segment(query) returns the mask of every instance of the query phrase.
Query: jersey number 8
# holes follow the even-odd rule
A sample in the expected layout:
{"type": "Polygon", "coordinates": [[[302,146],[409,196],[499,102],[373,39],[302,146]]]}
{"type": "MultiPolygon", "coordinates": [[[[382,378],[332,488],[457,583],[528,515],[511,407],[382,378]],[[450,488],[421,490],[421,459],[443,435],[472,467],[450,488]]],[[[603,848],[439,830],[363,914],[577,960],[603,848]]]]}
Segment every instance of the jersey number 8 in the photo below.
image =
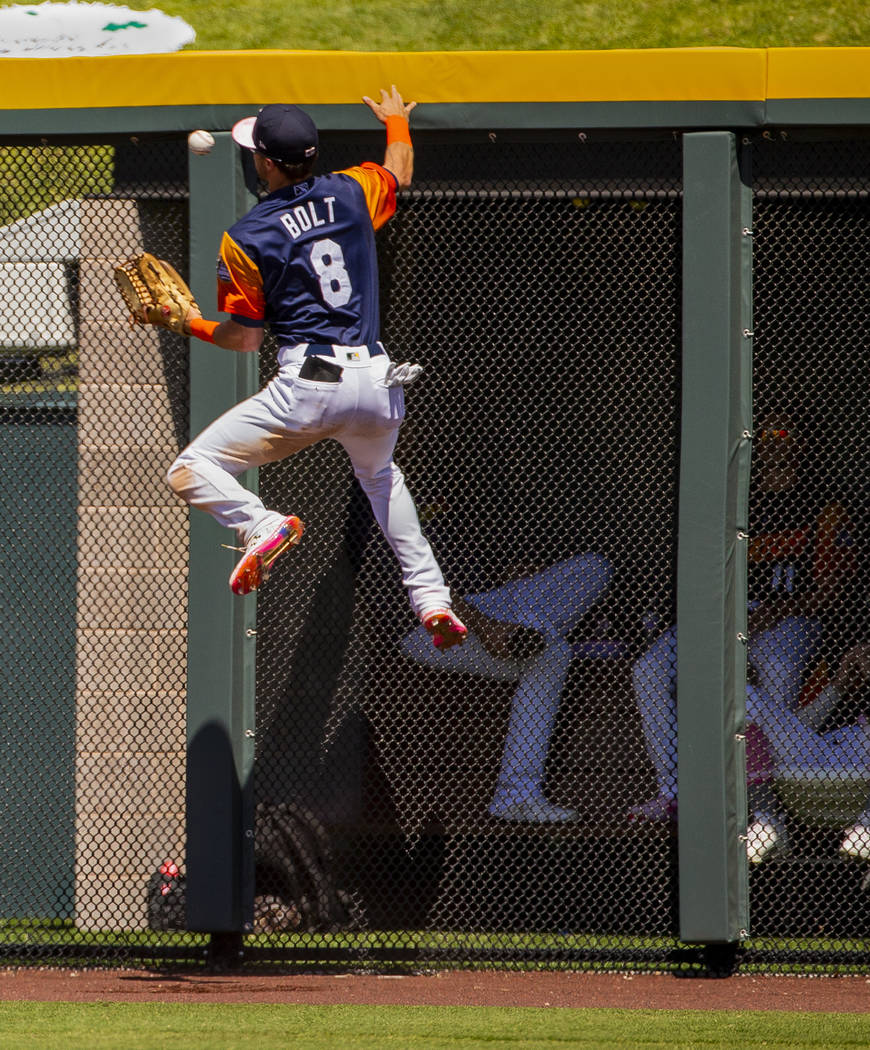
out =
{"type": "Polygon", "coordinates": [[[324,301],[331,307],[336,308],[345,305],[351,297],[352,289],[349,275],[345,267],[345,262],[340,245],[328,237],[317,241],[311,246],[310,259],[313,268],[318,277],[324,301]]]}

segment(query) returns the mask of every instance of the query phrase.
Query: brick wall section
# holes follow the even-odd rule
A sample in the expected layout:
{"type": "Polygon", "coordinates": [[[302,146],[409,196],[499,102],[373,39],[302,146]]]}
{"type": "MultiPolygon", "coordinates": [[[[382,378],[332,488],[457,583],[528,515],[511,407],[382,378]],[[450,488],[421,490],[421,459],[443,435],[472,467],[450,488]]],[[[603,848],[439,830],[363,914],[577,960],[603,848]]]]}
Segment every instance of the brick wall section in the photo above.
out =
{"type": "Polygon", "coordinates": [[[178,449],[178,389],[173,391],[166,362],[187,350],[176,336],[130,326],[122,314],[112,276],[114,262],[141,249],[157,208],[170,227],[183,221],[179,204],[97,199],[83,203],[79,323],[79,501],[77,607],[76,846],[76,924],[83,929],[134,929],[146,926],[146,883],[163,860],[183,861],[184,825],[187,554],[187,511],[170,493],[163,478],[178,449]]]}

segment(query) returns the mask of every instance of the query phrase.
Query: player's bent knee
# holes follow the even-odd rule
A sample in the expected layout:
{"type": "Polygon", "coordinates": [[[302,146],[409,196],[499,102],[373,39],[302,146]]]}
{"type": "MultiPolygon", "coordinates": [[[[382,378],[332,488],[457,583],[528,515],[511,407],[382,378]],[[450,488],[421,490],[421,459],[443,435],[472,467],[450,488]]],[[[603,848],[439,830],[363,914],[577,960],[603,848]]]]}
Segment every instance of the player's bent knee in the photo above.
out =
{"type": "Polygon", "coordinates": [[[177,495],[183,497],[190,488],[193,481],[193,477],[189,462],[180,456],[172,464],[169,468],[166,477],[167,482],[171,490],[177,495]]]}

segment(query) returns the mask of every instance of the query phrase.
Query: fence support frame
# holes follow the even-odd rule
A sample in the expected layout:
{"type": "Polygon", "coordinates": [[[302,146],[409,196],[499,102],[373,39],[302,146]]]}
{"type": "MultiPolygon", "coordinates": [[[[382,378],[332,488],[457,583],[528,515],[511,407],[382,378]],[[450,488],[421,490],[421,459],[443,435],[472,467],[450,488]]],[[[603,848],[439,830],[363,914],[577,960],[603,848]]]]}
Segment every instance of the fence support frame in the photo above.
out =
{"type": "Polygon", "coordinates": [[[683,311],[682,413],[677,588],[677,642],[680,938],[685,942],[717,944],[739,941],[748,933],[748,879],[746,849],[745,722],[746,646],[746,543],[751,436],[751,188],[739,163],[737,137],[729,131],[687,133],[683,139],[683,311]]]}
{"type": "MultiPolygon", "coordinates": [[[[187,723],[187,928],[220,936],[222,956],[226,954],[226,933],[243,933],[253,929],[253,796],[251,780],[254,746],[255,710],[256,596],[235,597],[227,585],[236,556],[221,545],[235,542],[233,535],[199,510],[190,511],[188,694],[187,723]]],[[[245,187],[239,155],[229,132],[218,132],[214,149],[206,156],[189,156],[191,288],[206,316],[215,315],[215,260],[222,232],[255,203],[245,187]]],[[[236,354],[191,338],[190,343],[190,383],[191,435],[195,435],[223,412],[258,389],[258,354],[236,354]]],[[[257,485],[255,470],[240,477],[249,488],[257,485]]]]}

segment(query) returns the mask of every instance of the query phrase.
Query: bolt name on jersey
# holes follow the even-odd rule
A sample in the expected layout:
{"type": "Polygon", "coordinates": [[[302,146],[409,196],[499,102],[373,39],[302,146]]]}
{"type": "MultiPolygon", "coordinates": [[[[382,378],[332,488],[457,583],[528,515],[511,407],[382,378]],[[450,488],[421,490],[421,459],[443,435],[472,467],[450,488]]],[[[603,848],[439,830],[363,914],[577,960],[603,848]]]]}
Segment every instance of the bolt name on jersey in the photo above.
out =
{"type": "Polygon", "coordinates": [[[335,219],[334,208],[335,196],[325,197],[322,201],[310,201],[305,204],[296,206],[290,211],[281,214],[280,221],[294,240],[311,229],[334,223],[335,219]],[[318,212],[318,205],[326,207],[326,218],[318,212]]]}

